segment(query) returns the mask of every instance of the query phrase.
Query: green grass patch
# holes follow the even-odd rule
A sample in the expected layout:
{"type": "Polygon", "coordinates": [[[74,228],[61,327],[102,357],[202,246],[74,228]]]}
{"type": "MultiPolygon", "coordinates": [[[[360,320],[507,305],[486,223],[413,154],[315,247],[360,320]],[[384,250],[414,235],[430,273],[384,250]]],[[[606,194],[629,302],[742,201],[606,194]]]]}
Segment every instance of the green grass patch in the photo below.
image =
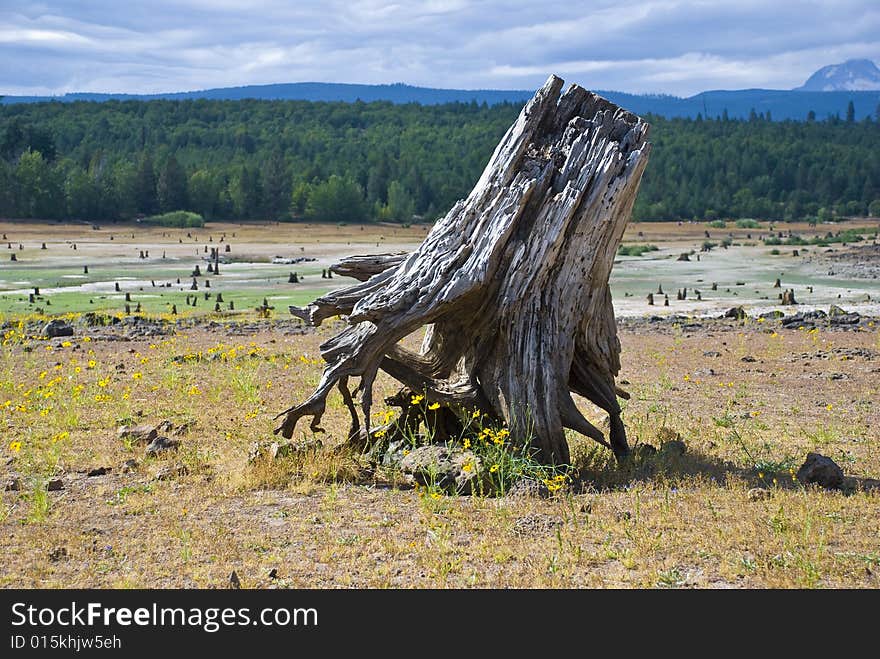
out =
{"type": "Polygon", "coordinates": [[[641,245],[635,244],[637,245],[621,245],[618,250],[618,255],[623,256],[641,256],[649,252],[658,251],[659,248],[655,245],[651,244],[645,244],[641,245]]]}
{"type": "Polygon", "coordinates": [[[848,229],[835,233],[828,232],[823,236],[815,236],[808,239],[796,234],[789,237],[783,238],[776,236],[770,236],[764,240],[765,245],[776,245],[799,246],[811,245],[820,246],[828,246],[832,244],[836,244],[856,242],[863,242],[865,234],[870,234],[869,230],[848,229]]]}
{"type": "Polygon", "coordinates": [[[203,227],[205,224],[203,217],[197,213],[186,211],[173,211],[167,213],[145,217],[141,221],[141,223],[159,226],[177,228],[203,227]]]}

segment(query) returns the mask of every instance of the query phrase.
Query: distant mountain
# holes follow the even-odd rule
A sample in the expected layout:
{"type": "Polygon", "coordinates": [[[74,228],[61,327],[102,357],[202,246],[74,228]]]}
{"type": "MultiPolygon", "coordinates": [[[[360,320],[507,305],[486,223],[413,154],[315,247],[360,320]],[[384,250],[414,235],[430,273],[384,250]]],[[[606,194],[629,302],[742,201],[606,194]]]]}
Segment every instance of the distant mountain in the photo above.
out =
{"type": "Polygon", "coordinates": [[[411,86],[401,83],[376,85],[333,83],[303,82],[219,88],[196,91],[144,94],[71,93],[53,97],[21,96],[10,96],[3,98],[2,103],[55,101],[68,102],[80,101],[137,100],[187,100],[194,99],[239,100],[247,99],[362,102],[387,101],[398,104],[413,103],[428,105],[456,102],[496,104],[506,102],[523,103],[533,95],[534,90],[474,90],[440,89],[411,86]]]}
{"type": "MultiPolygon", "coordinates": [[[[535,90],[470,90],[429,88],[398,84],[373,85],[306,82],[235,87],[146,95],[85,93],[69,93],[62,96],[0,96],[0,104],[47,102],[98,102],[140,100],[241,100],[245,99],[323,101],[329,102],[384,101],[397,104],[410,103],[429,105],[457,102],[494,105],[506,102],[519,105],[531,98],[535,90]]],[[[753,111],[776,120],[791,119],[804,121],[811,110],[820,120],[833,115],[845,116],[848,103],[854,102],[857,120],[874,114],[880,104],[880,91],[812,91],[800,88],[796,90],[770,90],[754,89],[730,91],[721,90],[704,92],[687,98],[659,94],[639,95],[615,91],[594,90],[599,94],[639,115],[654,114],[668,118],[683,117],[720,117],[726,112],[730,118],[748,118],[753,111]]]]}
{"type": "Polygon", "coordinates": [[[880,71],[873,61],[866,59],[852,59],[840,64],[825,66],[814,73],[797,91],[818,91],[822,92],[841,91],[880,91],[880,71]]]}

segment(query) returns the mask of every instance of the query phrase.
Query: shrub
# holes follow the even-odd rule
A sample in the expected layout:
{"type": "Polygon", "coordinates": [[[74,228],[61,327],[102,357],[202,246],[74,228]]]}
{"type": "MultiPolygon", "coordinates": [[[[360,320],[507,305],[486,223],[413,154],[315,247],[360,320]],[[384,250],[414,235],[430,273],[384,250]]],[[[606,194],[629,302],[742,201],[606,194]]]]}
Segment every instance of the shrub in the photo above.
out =
{"type": "Polygon", "coordinates": [[[648,244],[643,245],[629,245],[627,246],[621,245],[618,250],[618,255],[625,256],[641,256],[645,253],[655,251],[659,249],[656,245],[648,244]]]}
{"type": "Polygon", "coordinates": [[[743,219],[736,220],[736,226],[739,228],[751,229],[755,229],[760,228],[760,223],[754,219],[747,218],[743,219]]]}
{"type": "Polygon", "coordinates": [[[180,228],[204,227],[205,222],[202,216],[197,213],[186,211],[173,211],[167,213],[146,217],[141,220],[142,223],[167,227],[180,228]]]}

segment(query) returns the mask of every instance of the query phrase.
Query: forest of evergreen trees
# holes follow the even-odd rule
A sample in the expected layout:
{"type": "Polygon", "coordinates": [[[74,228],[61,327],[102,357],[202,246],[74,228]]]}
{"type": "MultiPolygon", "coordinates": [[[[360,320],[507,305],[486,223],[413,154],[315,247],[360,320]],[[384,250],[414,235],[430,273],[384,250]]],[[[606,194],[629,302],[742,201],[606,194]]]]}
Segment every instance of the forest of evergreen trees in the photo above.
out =
{"type": "MultiPolygon", "coordinates": [[[[496,145],[521,108],[517,105],[453,104],[426,106],[413,104],[282,101],[153,100],[0,105],[0,217],[84,220],[121,220],[179,210],[195,211],[207,219],[308,220],[345,222],[434,220],[470,191],[496,145]]],[[[777,122],[754,112],[746,121],[725,118],[667,119],[651,115],[653,150],[633,216],[639,220],[745,218],[783,220],[880,215],[880,116],[857,121],[852,116],[777,122]]]]}

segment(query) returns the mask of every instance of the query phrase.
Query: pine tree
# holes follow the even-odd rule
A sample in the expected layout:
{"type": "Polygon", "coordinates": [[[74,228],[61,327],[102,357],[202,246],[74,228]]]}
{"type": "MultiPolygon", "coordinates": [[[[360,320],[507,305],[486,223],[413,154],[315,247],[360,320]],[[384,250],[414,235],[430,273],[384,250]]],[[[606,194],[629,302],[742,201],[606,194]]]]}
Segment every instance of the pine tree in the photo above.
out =
{"type": "Polygon", "coordinates": [[[136,181],[136,203],[137,211],[144,214],[149,215],[155,214],[158,210],[158,202],[156,186],[156,178],[151,157],[147,152],[142,153],[137,172],[136,181]]]}
{"type": "Polygon", "coordinates": [[[186,209],[188,205],[187,194],[187,178],[185,173],[175,157],[171,154],[166,161],[159,175],[157,183],[157,197],[161,212],[167,212],[186,209]]]}

